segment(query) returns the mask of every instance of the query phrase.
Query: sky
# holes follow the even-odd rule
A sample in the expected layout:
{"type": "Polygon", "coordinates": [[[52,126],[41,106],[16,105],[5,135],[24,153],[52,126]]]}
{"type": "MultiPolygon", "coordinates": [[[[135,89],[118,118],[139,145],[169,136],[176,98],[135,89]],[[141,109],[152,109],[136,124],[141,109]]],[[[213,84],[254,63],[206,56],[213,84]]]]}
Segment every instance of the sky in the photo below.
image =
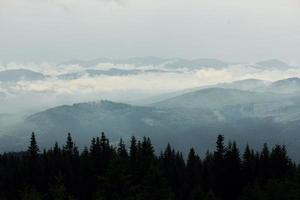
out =
{"type": "Polygon", "coordinates": [[[47,62],[58,63],[66,60],[79,59],[87,60],[102,57],[118,58],[146,56],[193,58],[216,58],[228,61],[242,61],[249,62],[275,58],[291,63],[300,63],[300,28],[299,24],[300,16],[300,0],[180,0],[0,0],[0,62],[47,62]]]}

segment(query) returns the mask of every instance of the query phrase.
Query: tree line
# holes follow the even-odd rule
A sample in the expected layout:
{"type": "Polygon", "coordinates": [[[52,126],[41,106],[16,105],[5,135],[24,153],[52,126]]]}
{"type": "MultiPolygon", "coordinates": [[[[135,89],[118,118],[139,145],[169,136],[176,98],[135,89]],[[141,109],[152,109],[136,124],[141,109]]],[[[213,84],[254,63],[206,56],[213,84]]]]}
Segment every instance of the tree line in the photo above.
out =
{"type": "Polygon", "coordinates": [[[213,152],[207,151],[206,155],[202,158],[191,148],[186,159],[181,153],[172,148],[170,144],[159,154],[155,154],[150,138],[145,137],[139,140],[132,136],[128,149],[121,138],[117,145],[111,145],[104,133],[97,137],[92,139],[89,147],[85,147],[83,151],[79,151],[69,132],[65,145],[61,147],[57,143],[51,148],[47,150],[40,150],[33,132],[27,152],[11,153],[4,153],[0,155],[0,200],[7,200],[129,200],[293,200],[300,199],[300,168],[289,159],[285,146],[277,145],[270,149],[265,143],[260,151],[256,151],[248,146],[241,152],[234,141],[224,144],[224,136],[218,135],[216,143],[216,147],[213,152]]]}

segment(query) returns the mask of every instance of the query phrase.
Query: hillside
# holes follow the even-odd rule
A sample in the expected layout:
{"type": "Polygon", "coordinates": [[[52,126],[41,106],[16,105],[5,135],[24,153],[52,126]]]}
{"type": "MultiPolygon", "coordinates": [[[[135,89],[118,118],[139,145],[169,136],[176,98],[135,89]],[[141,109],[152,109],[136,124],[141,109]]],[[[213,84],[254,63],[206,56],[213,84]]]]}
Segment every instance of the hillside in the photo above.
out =
{"type": "Polygon", "coordinates": [[[25,69],[12,69],[14,70],[10,70],[0,71],[0,82],[12,82],[24,80],[26,81],[33,80],[41,80],[45,78],[45,77],[43,74],[29,70],[25,69]]]}

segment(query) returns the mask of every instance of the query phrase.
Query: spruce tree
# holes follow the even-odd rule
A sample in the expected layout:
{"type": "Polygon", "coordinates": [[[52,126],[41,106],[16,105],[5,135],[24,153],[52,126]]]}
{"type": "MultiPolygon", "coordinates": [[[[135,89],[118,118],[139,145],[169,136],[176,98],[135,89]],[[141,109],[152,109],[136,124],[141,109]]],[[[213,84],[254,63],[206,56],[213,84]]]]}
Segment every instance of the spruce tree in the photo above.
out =
{"type": "Polygon", "coordinates": [[[196,155],[195,150],[192,148],[191,148],[189,153],[186,167],[186,176],[187,185],[188,189],[187,194],[190,200],[191,199],[197,199],[202,197],[202,166],[201,161],[198,155],[196,155]]]}
{"type": "Polygon", "coordinates": [[[136,160],[137,158],[137,141],[135,137],[133,135],[131,139],[130,150],[130,159],[132,160],[136,160]]]}
{"type": "Polygon", "coordinates": [[[30,146],[28,148],[28,152],[30,156],[30,157],[32,160],[36,160],[38,156],[39,148],[37,144],[36,137],[35,139],[35,134],[33,131],[31,137],[30,146]]]}
{"type": "Polygon", "coordinates": [[[75,146],[72,138],[70,133],[68,133],[66,144],[64,147],[64,151],[70,156],[72,156],[74,153],[74,148],[75,146]]]}
{"type": "Polygon", "coordinates": [[[224,159],[225,150],[224,141],[224,136],[222,135],[218,135],[216,145],[216,150],[214,154],[214,155],[216,162],[222,162],[224,159]]]}
{"type": "Polygon", "coordinates": [[[119,157],[120,157],[124,159],[128,157],[128,153],[126,149],[125,143],[123,142],[122,137],[119,142],[117,152],[119,157]]]}
{"type": "Polygon", "coordinates": [[[225,150],[224,141],[224,136],[222,135],[218,135],[216,145],[216,149],[214,153],[214,163],[213,167],[214,171],[213,178],[214,176],[213,185],[214,193],[219,197],[224,197],[227,191],[226,190],[226,171],[224,167],[225,150]]]}

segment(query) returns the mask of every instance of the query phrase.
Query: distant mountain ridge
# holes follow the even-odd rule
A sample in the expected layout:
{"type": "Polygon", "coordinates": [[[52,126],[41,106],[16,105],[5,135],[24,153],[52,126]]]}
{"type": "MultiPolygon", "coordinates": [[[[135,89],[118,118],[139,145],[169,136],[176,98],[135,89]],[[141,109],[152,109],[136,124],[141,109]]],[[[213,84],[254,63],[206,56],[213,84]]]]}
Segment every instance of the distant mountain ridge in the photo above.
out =
{"type": "MultiPolygon", "coordinates": [[[[119,65],[132,65],[137,67],[148,66],[157,66],[172,69],[180,68],[195,69],[209,68],[222,69],[234,64],[238,64],[238,62],[225,62],[221,60],[212,58],[189,59],[175,58],[164,58],[152,56],[148,56],[144,57],[138,57],[118,59],[106,58],[101,58],[90,60],[72,60],[60,63],[62,65],[74,65],[78,64],[84,67],[94,67],[98,65],[105,64],[109,63],[119,65]]],[[[294,68],[297,66],[292,66],[282,61],[274,59],[268,59],[270,60],[264,60],[256,63],[252,66],[260,69],[271,69],[284,70],[294,68]]]]}
{"type": "Polygon", "coordinates": [[[203,108],[215,108],[233,105],[242,104],[246,104],[272,101],[276,95],[269,93],[264,93],[266,94],[256,92],[244,91],[236,89],[214,88],[207,88],[209,89],[204,89],[193,92],[191,92],[169,99],[156,103],[152,104],[152,106],[167,108],[174,107],[203,108]]]}
{"type": "Polygon", "coordinates": [[[60,63],[64,65],[69,64],[77,64],[81,65],[85,67],[94,67],[98,65],[99,64],[108,63],[117,64],[122,65],[120,64],[135,65],[136,67],[147,66],[159,66],[167,68],[183,68],[194,69],[206,67],[219,68],[223,68],[228,66],[228,63],[222,61],[217,59],[210,59],[206,58],[202,59],[196,59],[192,60],[177,58],[164,58],[154,57],[148,56],[150,57],[139,57],[123,59],[117,59],[101,58],[88,61],[84,61],[76,60],[60,63]]]}
{"type": "MultiPolygon", "coordinates": [[[[193,91],[187,91],[183,94],[179,94],[144,106],[138,106],[108,101],[102,101],[94,103],[82,103],[71,105],[60,106],[37,113],[30,116],[14,130],[14,140],[20,140],[15,143],[22,147],[22,138],[27,132],[35,131],[38,135],[41,145],[46,146],[51,144],[55,141],[62,141],[65,137],[65,133],[70,132],[78,139],[78,145],[83,146],[88,143],[86,139],[96,135],[100,131],[107,132],[114,142],[121,137],[128,138],[134,135],[139,137],[150,136],[156,141],[158,148],[164,146],[166,141],[170,141],[179,148],[186,151],[184,144],[200,144],[206,149],[214,146],[214,139],[218,132],[242,142],[247,141],[255,146],[260,144],[267,140],[271,143],[283,143],[288,145],[292,153],[299,150],[297,143],[300,139],[297,133],[300,127],[300,95],[268,92],[258,92],[247,90],[241,90],[229,88],[203,88],[193,91]]],[[[261,85],[260,80],[246,80],[234,83],[235,88],[240,83],[243,87],[247,83],[261,85]]],[[[7,141],[3,147],[8,148],[9,143],[7,141]]],[[[268,86],[273,84],[267,83],[268,86]]]]}
{"type": "Polygon", "coordinates": [[[284,69],[282,70],[286,69],[295,68],[295,67],[288,64],[282,61],[274,59],[269,59],[271,60],[267,60],[256,63],[257,64],[259,68],[266,69],[284,69]]]}
{"type": "Polygon", "coordinates": [[[41,73],[26,69],[10,69],[12,70],[8,70],[0,71],[0,82],[12,82],[24,80],[25,81],[38,80],[42,80],[46,78],[46,76],[41,73]]]}
{"type": "Polygon", "coordinates": [[[139,69],[125,69],[115,68],[111,68],[106,70],[93,69],[89,69],[82,71],[79,72],[62,74],[57,76],[60,79],[68,80],[77,79],[84,76],[94,77],[101,76],[123,76],[136,75],[144,73],[175,73],[177,72],[164,70],[154,69],[141,70],[139,69]]]}

